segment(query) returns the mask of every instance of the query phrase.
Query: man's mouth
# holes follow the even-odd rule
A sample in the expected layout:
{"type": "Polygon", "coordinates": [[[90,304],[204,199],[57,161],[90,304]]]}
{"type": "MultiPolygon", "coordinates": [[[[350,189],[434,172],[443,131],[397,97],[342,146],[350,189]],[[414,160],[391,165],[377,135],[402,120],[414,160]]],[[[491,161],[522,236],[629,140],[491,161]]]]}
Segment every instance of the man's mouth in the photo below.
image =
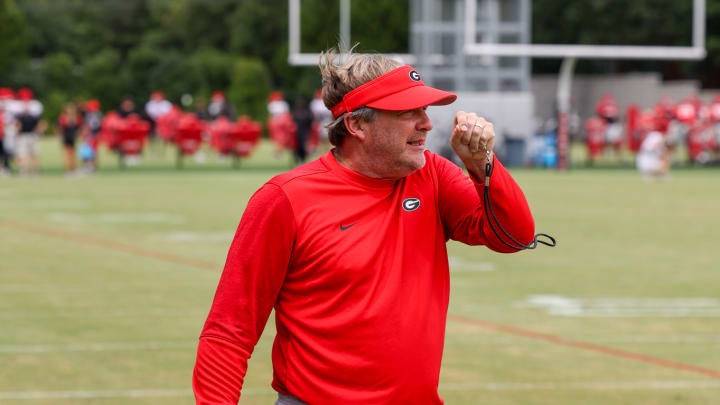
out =
{"type": "Polygon", "coordinates": [[[413,146],[424,146],[425,144],[425,139],[417,139],[419,140],[409,141],[406,143],[413,146]]]}

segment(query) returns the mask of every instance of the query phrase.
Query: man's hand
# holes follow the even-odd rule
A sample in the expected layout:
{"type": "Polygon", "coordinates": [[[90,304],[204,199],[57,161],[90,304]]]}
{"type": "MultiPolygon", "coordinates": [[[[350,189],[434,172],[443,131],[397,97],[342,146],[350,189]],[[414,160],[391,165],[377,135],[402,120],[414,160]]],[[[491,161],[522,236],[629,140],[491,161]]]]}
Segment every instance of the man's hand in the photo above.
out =
{"type": "Polygon", "coordinates": [[[492,154],[495,138],[495,134],[493,124],[473,113],[467,113],[463,111],[458,111],[454,118],[454,127],[451,135],[450,142],[453,149],[463,162],[470,173],[474,175],[477,180],[481,180],[485,174],[485,166],[488,156],[492,165],[492,154]]]}

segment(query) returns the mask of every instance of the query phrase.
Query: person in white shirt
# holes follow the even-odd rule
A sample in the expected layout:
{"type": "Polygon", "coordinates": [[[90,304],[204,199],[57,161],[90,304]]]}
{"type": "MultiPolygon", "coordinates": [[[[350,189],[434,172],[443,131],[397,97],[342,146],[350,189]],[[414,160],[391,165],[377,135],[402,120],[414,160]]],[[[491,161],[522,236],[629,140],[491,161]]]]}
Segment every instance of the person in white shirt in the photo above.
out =
{"type": "Polygon", "coordinates": [[[670,165],[670,157],[665,137],[659,131],[650,131],[641,144],[640,149],[637,155],[636,164],[638,169],[646,179],[651,179],[655,178],[666,179],[667,177],[670,165]]]}

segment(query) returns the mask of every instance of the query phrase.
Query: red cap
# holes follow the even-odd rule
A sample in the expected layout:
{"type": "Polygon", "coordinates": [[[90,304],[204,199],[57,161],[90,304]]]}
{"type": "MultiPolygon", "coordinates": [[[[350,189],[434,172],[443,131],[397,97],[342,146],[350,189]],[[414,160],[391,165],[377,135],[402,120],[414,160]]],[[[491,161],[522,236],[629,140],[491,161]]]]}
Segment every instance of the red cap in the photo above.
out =
{"type": "Polygon", "coordinates": [[[3,99],[14,99],[15,95],[14,91],[10,88],[4,87],[0,89],[0,100],[3,99]]]}
{"type": "Polygon", "coordinates": [[[225,96],[223,92],[219,90],[217,90],[213,92],[211,98],[214,100],[221,99],[225,99],[225,96]]]}
{"type": "Polygon", "coordinates": [[[160,100],[165,98],[165,96],[163,92],[161,91],[153,91],[151,94],[151,99],[154,100],[160,100]]]}
{"type": "Polygon", "coordinates": [[[282,92],[278,91],[274,91],[269,94],[268,99],[270,101],[282,101],[284,98],[282,92]]]}
{"type": "Polygon", "coordinates": [[[18,99],[25,101],[33,100],[34,96],[33,91],[27,88],[21,88],[20,90],[19,88],[17,95],[18,99]]]}
{"type": "Polygon", "coordinates": [[[457,97],[455,94],[427,86],[423,82],[417,71],[412,66],[406,65],[395,69],[364,84],[347,93],[340,102],[330,109],[334,118],[363,106],[382,110],[395,111],[411,110],[431,105],[446,105],[455,101],[457,97]]]}
{"type": "Polygon", "coordinates": [[[85,104],[85,110],[88,111],[97,111],[100,109],[100,105],[99,101],[95,99],[90,99],[92,100],[88,100],[85,104]]]}

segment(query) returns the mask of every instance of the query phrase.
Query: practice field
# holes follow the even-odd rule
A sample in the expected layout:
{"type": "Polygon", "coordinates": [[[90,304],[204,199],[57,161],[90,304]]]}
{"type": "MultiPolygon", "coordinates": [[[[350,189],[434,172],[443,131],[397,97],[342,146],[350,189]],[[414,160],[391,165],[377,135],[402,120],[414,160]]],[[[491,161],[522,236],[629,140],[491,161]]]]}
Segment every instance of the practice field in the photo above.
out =
{"type": "MultiPolygon", "coordinates": [[[[452,286],[444,357],[439,389],[447,404],[719,404],[720,395],[720,171],[711,169],[676,169],[667,182],[645,182],[635,171],[620,169],[584,169],[561,173],[539,170],[511,170],[529,199],[538,230],[558,237],[558,247],[505,255],[450,242],[452,286]]],[[[192,404],[191,379],[197,339],[210,305],[231,238],[249,197],[262,183],[288,166],[286,157],[276,161],[268,144],[238,170],[229,170],[230,162],[187,163],[185,171],[174,170],[170,151],[157,150],[140,166],[117,171],[114,156],[103,155],[103,171],[91,177],[62,176],[56,139],[42,143],[46,170],[41,176],[0,180],[0,404],[192,404]]],[[[274,330],[271,318],[250,362],[241,404],[272,404],[270,351],[274,330]]]]}

